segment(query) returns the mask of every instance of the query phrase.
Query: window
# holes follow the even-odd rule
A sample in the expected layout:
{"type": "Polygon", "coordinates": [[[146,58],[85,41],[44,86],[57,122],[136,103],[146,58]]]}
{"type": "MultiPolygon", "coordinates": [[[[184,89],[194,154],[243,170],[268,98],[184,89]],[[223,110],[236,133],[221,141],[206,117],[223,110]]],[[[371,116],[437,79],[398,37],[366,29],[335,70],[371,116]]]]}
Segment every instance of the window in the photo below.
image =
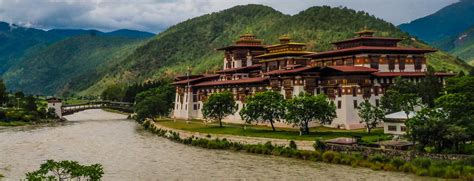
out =
{"type": "Polygon", "coordinates": [[[388,131],[397,131],[397,127],[392,125],[389,125],[388,127],[388,131]]]}
{"type": "Polygon", "coordinates": [[[370,67],[375,69],[379,69],[379,61],[380,57],[378,56],[371,56],[370,59],[370,67]]]}
{"type": "Polygon", "coordinates": [[[392,71],[395,69],[395,61],[396,57],[392,56],[388,56],[388,58],[389,70],[392,71]]]}
{"type": "Polygon", "coordinates": [[[187,103],[185,106],[185,110],[187,110],[187,103]]]}
{"type": "Polygon", "coordinates": [[[354,108],[357,108],[358,107],[358,103],[357,100],[353,100],[354,108]]]}
{"type": "Polygon", "coordinates": [[[422,68],[422,64],[423,60],[422,57],[416,57],[414,61],[414,66],[415,70],[421,70],[422,68]]]}
{"type": "Polygon", "coordinates": [[[197,110],[198,108],[197,109],[197,104],[194,104],[193,106],[193,110],[197,110]]]}
{"type": "Polygon", "coordinates": [[[375,100],[376,106],[377,107],[379,107],[380,103],[379,104],[379,99],[377,99],[375,100]]]}
{"type": "Polygon", "coordinates": [[[374,95],[377,96],[379,95],[379,87],[375,87],[373,88],[374,90],[374,95]]]}
{"type": "Polygon", "coordinates": [[[399,60],[399,68],[400,70],[404,70],[405,69],[405,65],[406,57],[400,57],[399,60]]]}
{"type": "Polygon", "coordinates": [[[357,95],[357,88],[356,87],[352,87],[352,93],[353,97],[356,97],[357,95]]]}
{"type": "Polygon", "coordinates": [[[341,97],[342,95],[342,88],[340,86],[338,89],[338,97],[341,97]]]}
{"type": "Polygon", "coordinates": [[[342,101],[339,100],[337,105],[339,110],[340,108],[341,110],[342,105],[342,101]]]}
{"type": "Polygon", "coordinates": [[[402,132],[405,132],[406,130],[406,126],[401,126],[400,128],[402,132]]]}

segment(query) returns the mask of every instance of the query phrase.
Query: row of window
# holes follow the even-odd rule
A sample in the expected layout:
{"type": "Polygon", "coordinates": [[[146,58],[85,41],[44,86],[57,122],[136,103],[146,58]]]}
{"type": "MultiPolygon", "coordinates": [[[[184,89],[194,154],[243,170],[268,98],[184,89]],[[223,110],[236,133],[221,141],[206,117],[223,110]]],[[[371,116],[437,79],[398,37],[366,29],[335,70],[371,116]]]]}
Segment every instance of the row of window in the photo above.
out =
{"type": "MultiPolygon", "coordinates": [[[[359,105],[357,100],[353,100],[353,106],[356,110],[357,109],[359,105]]],[[[340,99],[337,103],[337,108],[340,109],[342,108],[342,102],[340,99]]],[[[381,106],[380,105],[379,99],[376,99],[375,102],[375,106],[377,107],[381,106]]],[[[365,100],[366,102],[369,100],[365,100]]]]}
{"type": "MultiPolygon", "coordinates": [[[[388,131],[397,131],[397,126],[393,125],[390,125],[386,128],[388,128],[388,131]]],[[[406,130],[406,126],[400,126],[400,130],[401,132],[405,132],[406,130]]]]}

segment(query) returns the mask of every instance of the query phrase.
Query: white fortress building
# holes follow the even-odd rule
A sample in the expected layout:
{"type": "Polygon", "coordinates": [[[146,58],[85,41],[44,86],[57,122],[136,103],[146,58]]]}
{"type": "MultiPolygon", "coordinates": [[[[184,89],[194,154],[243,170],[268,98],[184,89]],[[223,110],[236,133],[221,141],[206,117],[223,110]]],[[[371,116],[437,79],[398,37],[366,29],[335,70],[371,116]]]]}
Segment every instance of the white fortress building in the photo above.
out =
{"type": "MultiPolygon", "coordinates": [[[[287,100],[304,91],[313,95],[325,94],[335,103],[337,116],[330,125],[326,126],[344,129],[356,129],[364,127],[360,122],[357,107],[362,101],[368,101],[372,104],[378,106],[380,99],[384,92],[396,77],[401,77],[417,83],[426,76],[426,59],[425,54],[434,52],[437,50],[403,47],[399,47],[398,43],[402,39],[373,36],[374,32],[364,28],[354,38],[333,43],[334,50],[322,52],[311,52],[306,50],[306,44],[293,42],[286,36],[280,37],[280,43],[275,45],[265,45],[262,40],[251,34],[244,34],[232,45],[218,49],[224,52],[223,69],[215,74],[192,75],[176,77],[174,84],[176,88],[175,103],[173,113],[173,118],[186,119],[203,119],[202,111],[203,103],[210,94],[217,92],[228,91],[233,93],[238,106],[238,111],[233,115],[227,117],[223,122],[244,123],[240,116],[239,112],[245,103],[245,98],[257,92],[271,90],[280,92],[287,100]]],[[[436,74],[442,82],[445,76],[452,76],[452,74],[437,72],[436,74]]],[[[280,123],[275,126],[291,126],[280,123]]]]}

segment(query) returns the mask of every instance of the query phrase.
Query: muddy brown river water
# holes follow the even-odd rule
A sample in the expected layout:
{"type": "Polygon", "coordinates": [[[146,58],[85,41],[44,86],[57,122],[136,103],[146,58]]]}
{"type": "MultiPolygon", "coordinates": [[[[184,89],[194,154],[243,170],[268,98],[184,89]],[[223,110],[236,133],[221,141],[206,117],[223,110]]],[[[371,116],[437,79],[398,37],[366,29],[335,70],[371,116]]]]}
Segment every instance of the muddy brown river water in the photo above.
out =
{"type": "Polygon", "coordinates": [[[66,117],[71,121],[51,125],[33,126],[10,128],[0,128],[0,173],[5,176],[2,180],[18,180],[24,178],[24,173],[37,169],[41,163],[48,159],[63,160],[76,160],[83,164],[102,163],[105,172],[103,180],[258,180],[425,180],[429,178],[394,172],[373,171],[369,169],[313,162],[280,157],[256,155],[229,151],[201,149],[172,142],[168,140],[155,136],[144,130],[133,121],[127,119],[122,115],[107,112],[100,110],[88,110],[66,117]]]}

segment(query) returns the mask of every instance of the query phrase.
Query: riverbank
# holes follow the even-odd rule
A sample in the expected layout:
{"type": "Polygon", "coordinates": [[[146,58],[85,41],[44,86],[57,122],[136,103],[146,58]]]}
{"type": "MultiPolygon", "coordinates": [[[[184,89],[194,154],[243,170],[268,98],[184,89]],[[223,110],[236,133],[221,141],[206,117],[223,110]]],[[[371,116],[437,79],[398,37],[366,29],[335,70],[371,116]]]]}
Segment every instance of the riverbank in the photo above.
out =
{"type": "Polygon", "coordinates": [[[369,169],[346,166],[321,162],[305,161],[289,158],[266,155],[266,156],[214,149],[203,149],[174,142],[156,135],[144,129],[133,120],[113,120],[109,113],[101,110],[88,110],[75,113],[74,117],[83,119],[76,119],[59,124],[49,125],[28,126],[21,128],[12,128],[0,129],[0,138],[9,138],[0,141],[0,155],[7,155],[0,159],[0,173],[5,176],[2,180],[19,180],[25,178],[25,173],[35,170],[46,160],[72,160],[87,164],[99,163],[103,165],[105,174],[102,180],[362,180],[375,181],[379,180],[392,181],[431,180],[435,179],[396,172],[380,172],[369,169]],[[101,119],[104,115],[108,119],[101,119]],[[91,118],[91,112],[95,113],[91,118]]]}
{"type": "Polygon", "coordinates": [[[460,178],[470,180],[474,180],[474,157],[466,160],[450,161],[443,161],[433,160],[422,157],[417,158],[411,161],[405,161],[399,158],[392,158],[378,154],[366,156],[356,152],[342,153],[331,151],[327,151],[322,148],[319,150],[311,151],[306,143],[302,141],[296,141],[296,145],[300,145],[304,147],[296,150],[297,146],[288,144],[288,146],[268,141],[264,143],[258,142],[256,143],[252,140],[244,139],[242,143],[238,141],[233,137],[226,135],[222,138],[223,135],[213,135],[205,135],[204,138],[202,133],[192,133],[165,127],[148,120],[142,124],[145,128],[158,135],[179,143],[211,149],[223,149],[237,151],[242,151],[250,153],[279,156],[288,157],[319,162],[347,165],[355,167],[361,167],[370,168],[374,170],[378,170],[402,172],[415,174],[419,176],[428,176],[444,178],[460,178]]]}
{"type": "Polygon", "coordinates": [[[216,123],[205,123],[201,120],[160,119],[155,123],[168,128],[196,133],[226,135],[241,136],[249,138],[264,138],[277,139],[292,140],[313,141],[316,139],[324,140],[341,137],[351,137],[356,136],[361,137],[363,142],[370,143],[391,139],[391,136],[383,133],[383,129],[376,129],[371,132],[373,133],[367,133],[365,129],[353,130],[344,130],[325,127],[314,127],[310,128],[310,134],[306,135],[300,135],[299,130],[295,128],[279,128],[275,131],[272,131],[271,127],[266,126],[234,124],[224,123],[222,128],[216,123]]]}

